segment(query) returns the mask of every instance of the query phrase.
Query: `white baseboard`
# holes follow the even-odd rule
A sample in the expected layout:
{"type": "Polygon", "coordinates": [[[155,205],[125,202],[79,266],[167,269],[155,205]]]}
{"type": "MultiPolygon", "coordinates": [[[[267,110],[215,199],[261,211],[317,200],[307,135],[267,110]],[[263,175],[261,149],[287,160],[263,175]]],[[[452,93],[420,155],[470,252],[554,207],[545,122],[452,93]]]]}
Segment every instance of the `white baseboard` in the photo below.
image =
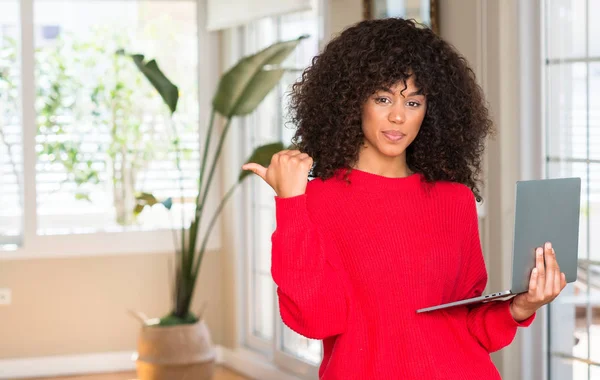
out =
{"type": "MultiPolygon", "coordinates": [[[[99,353],[76,355],[38,357],[11,359],[0,359],[0,379],[12,380],[39,377],[63,376],[114,372],[135,370],[134,352],[130,351],[99,353]]],[[[216,361],[248,377],[264,380],[301,380],[279,370],[268,362],[265,358],[251,351],[243,349],[231,350],[221,346],[216,346],[216,361]]]]}
{"type": "Polygon", "coordinates": [[[99,353],[76,355],[54,356],[11,359],[6,359],[0,360],[0,379],[19,379],[37,377],[43,377],[62,376],[108,372],[126,371],[135,369],[135,363],[132,357],[134,352],[126,351],[121,352],[99,353]]]}

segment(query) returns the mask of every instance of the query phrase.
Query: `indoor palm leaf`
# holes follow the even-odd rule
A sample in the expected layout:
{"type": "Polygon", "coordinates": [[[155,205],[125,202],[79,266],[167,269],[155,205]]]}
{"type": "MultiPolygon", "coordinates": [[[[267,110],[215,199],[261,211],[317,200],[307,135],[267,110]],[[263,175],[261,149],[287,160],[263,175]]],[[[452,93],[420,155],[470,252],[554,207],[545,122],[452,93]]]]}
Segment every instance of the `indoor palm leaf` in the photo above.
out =
{"type": "MultiPolygon", "coordinates": [[[[174,306],[170,314],[161,320],[162,324],[194,323],[197,319],[190,311],[190,306],[202,261],[210,234],[222,209],[237,187],[251,173],[241,172],[238,179],[225,194],[209,221],[208,226],[199,240],[201,222],[205,211],[204,207],[222,149],[233,118],[237,116],[242,116],[253,112],[266,96],[280,81],[284,71],[280,66],[305,36],[297,39],[274,44],[253,55],[245,57],[221,77],[212,102],[212,110],[205,138],[198,176],[198,192],[195,203],[194,216],[188,230],[183,224],[179,236],[180,241],[176,243],[176,255],[174,297],[174,306]],[[208,155],[216,112],[226,120],[218,141],[214,154],[209,166],[208,155]]],[[[130,55],[138,68],[158,92],[172,114],[176,111],[178,99],[178,89],[162,72],[154,60],[146,62],[141,54],[130,55]]],[[[268,166],[273,155],[284,148],[281,141],[257,147],[247,162],[259,163],[264,166],[268,166]]],[[[145,206],[151,206],[157,203],[161,203],[169,209],[172,202],[170,198],[161,202],[148,192],[138,195],[135,212],[140,213],[145,206]]],[[[176,137],[175,144],[177,167],[181,175],[179,142],[176,137]]]]}

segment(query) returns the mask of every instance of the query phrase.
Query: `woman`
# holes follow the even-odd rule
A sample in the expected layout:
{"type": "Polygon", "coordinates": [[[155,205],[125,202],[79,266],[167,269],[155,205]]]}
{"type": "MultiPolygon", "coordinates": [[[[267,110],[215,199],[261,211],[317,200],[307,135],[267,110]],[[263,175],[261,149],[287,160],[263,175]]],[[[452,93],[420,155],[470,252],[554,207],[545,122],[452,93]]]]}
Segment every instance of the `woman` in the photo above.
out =
{"type": "Polygon", "coordinates": [[[549,244],[539,249],[528,292],[507,300],[417,314],[416,309],[480,295],[486,286],[487,275],[480,244],[475,199],[479,200],[479,175],[485,140],[492,128],[482,91],[465,59],[429,29],[419,28],[414,22],[397,18],[360,22],[332,40],[292,88],[292,109],[297,130],[294,141],[298,149],[275,154],[268,169],[251,162],[242,168],[255,172],[275,190],[277,227],[272,237],[272,276],[277,285],[281,318],[291,329],[308,338],[323,339],[323,360],[319,371],[320,379],[444,379],[477,380],[501,378],[488,355],[510,344],[518,328],[530,325],[537,309],[553,300],[567,284],[549,244]]]}

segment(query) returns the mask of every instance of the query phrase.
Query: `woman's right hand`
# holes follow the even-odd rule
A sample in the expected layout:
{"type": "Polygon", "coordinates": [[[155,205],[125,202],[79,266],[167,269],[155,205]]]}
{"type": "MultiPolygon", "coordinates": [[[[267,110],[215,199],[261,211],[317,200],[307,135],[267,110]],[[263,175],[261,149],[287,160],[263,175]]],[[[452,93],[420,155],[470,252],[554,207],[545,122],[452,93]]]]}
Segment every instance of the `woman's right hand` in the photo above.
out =
{"type": "Polygon", "coordinates": [[[278,197],[285,198],[292,197],[304,194],[307,186],[309,174],[313,164],[313,160],[308,154],[295,150],[284,150],[273,155],[270,165],[266,168],[256,163],[248,163],[242,166],[242,170],[250,170],[259,176],[274,189],[278,197]]]}

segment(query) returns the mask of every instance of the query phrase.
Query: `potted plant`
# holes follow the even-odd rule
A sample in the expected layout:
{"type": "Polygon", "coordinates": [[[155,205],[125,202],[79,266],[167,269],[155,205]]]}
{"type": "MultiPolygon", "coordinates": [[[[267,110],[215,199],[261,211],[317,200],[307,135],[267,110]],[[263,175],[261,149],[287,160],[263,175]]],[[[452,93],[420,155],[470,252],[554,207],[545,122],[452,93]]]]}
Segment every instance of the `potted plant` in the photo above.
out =
{"type": "MultiPolygon", "coordinates": [[[[193,219],[188,228],[182,225],[176,242],[172,310],[162,318],[149,319],[142,314],[135,313],[143,323],[138,343],[137,369],[140,380],[211,379],[214,369],[215,355],[209,331],[200,314],[191,313],[191,304],[210,233],[223,207],[236,188],[251,173],[242,171],[237,180],[223,196],[205,231],[200,231],[199,227],[206,211],[205,204],[224,142],[234,117],[250,114],[279,82],[285,70],[280,65],[305,36],[297,39],[274,44],[253,55],[245,57],[221,77],[212,102],[212,110],[204,144],[198,177],[198,191],[195,202],[193,219]],[[214,155],[209,166],[208,154],[217,112],[226,120],[219,138],[214,155]]],[[[137,54],[129,55],[138,68],[156,89],[172,114],[177,111],[178,89],[160,70],[155,60],[145,61],[144,56],[137,54]]],[[[247,162],[256,162],[267,166],[273,154],[285,148],[281,141],[257,147],[247,162]]],[[[136,198],[135,212],[139,214],[144,208],[159,204],[170,210],[173,202],[171,198],[160,200],[150,193],[140,193],[136,198]]],[[[176,166],[181,174],[179,141],[176,137],[173,142],[176,155],[176,166]]]]}

